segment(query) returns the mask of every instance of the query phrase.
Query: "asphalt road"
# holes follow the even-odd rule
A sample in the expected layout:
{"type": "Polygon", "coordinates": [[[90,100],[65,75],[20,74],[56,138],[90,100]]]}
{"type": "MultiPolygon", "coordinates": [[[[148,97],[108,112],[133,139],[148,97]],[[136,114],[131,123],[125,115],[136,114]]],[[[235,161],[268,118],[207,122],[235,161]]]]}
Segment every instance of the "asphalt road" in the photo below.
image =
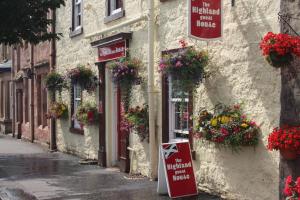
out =
{"type": "MultiPolygon", "coordinates": [[[[79,158],[58,152],[52,153],[49,152],[38,145],[11,138],[10,136],[6,136],[0,135],[0,200],[58,200],[168,200],[169,196],[161,196],[156,193],[156,188],[157,182],[150,181],[146,178],[142,179],[131,179],[127,174],[121,173],[116,169],[109,168],[105,169],[99,167],[95,165],[79,165],[79,158]]],[[[200,194],[199,196],[186,198],[184,199],[203,200],[219,200],[220,198],[207,195],[208,194],[200,194]]]]}

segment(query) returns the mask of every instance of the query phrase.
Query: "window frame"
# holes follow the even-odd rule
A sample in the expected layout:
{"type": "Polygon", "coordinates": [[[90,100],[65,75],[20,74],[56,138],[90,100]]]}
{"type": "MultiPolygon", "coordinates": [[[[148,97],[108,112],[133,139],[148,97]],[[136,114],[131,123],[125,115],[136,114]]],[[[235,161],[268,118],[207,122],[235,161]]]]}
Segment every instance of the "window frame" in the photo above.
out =
{"type": "Polygon", "coordinates": [[[106,15],[104,19],[104,23],[108,23],[112,21],[114,21],[121,18],[125,16],[125,11],[123,6],[124,4],[123,0],[106,0],[106,15]]]}
{"type": "Polygon", "coordinates": [[[82,26],[83,18],[83,0],[72,0],[72,26],[70,28],[70,35],[69,35],[71,38],[79,35],[83,33],[83,24],[82,26]],[[80,10],[78,13],[77,7],[80,6],[80,10]],[[80,17],[80,20],[78,20],[78,17],[80,17]]]}
{"type": "Polygon", "coordinates": [[[84,129],[79,126],[76,126],[76,122],[77,123],[79,124],[74,116],[78,107],[82,103],[83,99],[82,91],[83,91],[81,87],[78,83],[72,81],[71,92],[71,117],[72,115],[71,120],[70,132],[80,134],[84,134],[84,129]],[[79,100],[76,100],[77,92],[75,91],[77,91],[75,87],[78,87],[80,89],[79,96],[79,100]],[[78,101],[81,103],[76,103],[76,101],[78,101]]]}

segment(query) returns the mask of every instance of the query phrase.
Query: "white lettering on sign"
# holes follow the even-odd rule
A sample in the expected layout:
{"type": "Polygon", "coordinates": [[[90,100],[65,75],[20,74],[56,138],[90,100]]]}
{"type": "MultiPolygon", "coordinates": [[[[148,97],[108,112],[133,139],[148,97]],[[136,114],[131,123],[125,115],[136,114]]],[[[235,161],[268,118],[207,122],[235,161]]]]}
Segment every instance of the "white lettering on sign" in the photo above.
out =
{"type": "Polygon", "coordinates": [[[111,55],[117,53],[123,52],[125,49],[124,47],[118,47],[113,50],[111,48],[107,47],[108,48],[101,48],[99,54],[101,55],[99,56],[104,56],[111,55]]]}

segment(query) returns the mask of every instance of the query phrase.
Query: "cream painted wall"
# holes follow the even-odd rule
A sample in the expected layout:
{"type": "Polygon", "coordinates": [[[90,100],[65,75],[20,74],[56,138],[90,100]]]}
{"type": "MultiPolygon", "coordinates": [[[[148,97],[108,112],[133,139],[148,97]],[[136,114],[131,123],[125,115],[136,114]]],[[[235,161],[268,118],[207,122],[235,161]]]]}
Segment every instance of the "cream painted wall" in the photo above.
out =
{"type": "Polygon", "coordinates": [[[255,149],[245,148],[240,153],[234,153],[229,150],[217,148],[215,145],[195,140],[196,158],[194,165],[199,188],[209,192],[221,194],[225,197],[231,199],[267,200],[278,199],[278,181],[279,173],[278,166],[279,158],[276,153],[270,153],[266,148],[267,136],[274,127],[278,126],[280,113],[280,89],[281,85],[280,72],[269,66],[260,54],[259,41],[267,31],[279,32],[279,27],[277,16],[280,1],[262,0],[246,0],[236,1],[236,7],[231,7],[231,1],[224,1],[224,38],[219,41],[203,42],[187,38],[187,1],[168,1],[160,6],[159,19],[158,47],[159,51],[166,49],[177,48],[179,39],[183,38],[196,48],[208,50],[211,57],[211,62],[208,69],[213,74],[198,88],[194,105],[196,113],[200,108],[212,109],[213,105],[219,102],[227,104],[244,103],[244,111],[260,125],[262,133],[259,146],[255,149]]]}
{"type": "MultiPolygon", "coordinates": [[[[269,31],[277,32],[279,27],[277,19],[277,14],[279,10],[279,1],[265,0],[244,0],[236,1],[236,6],[231,8],[230,1],[224,1],[224,37],[221,41],[203,42],[187,38],[187,1],[177,0],[171,0],[164,3],[156,2],[156,21],[157,25],[155,49],[155,63],[158,63],[162,51],[167,49],[178,48],[178,41],[183,38],[196,48],[208,50],[211,57],[211,62],[209,69],[213,74],[198,89],[195,98],[195,112],[203,107],[210,108],[218,102],[229,104],[243,101],[246,114],[260,125],[262,134],[260,144],[256,149],[246,148],[241,152],[233,154],[230,150],[218,149],[212,144],[195,140],[195,146],[197,158],[195,164],[198,187],[206,191],[219,194],[230,199],[268,200],[277,199],[278,189],[278,154],[268,152],[265,147],[268,134],[273,127],[278,126],[280,109],[280,72],[275,70],[268,65],[261,56],[258,44],[263,35],[269,31]]],[[[93,64],[96,59],[96,50],[90,47],[90,42],[105,37],[121,32],[133,31],[133,38],[130,44],[131,56],[140,58],[144,64],[141,74],[146,80],[147,76],[146,68],[147,64],[147,22],[143,20],[111,32],[96,36],[89,39],[84,39],[87,35],[98,32],[146,14],[146,1],[134,0],[125,0],[125,7],[126,17],[107,24],[103,24],[105,1],[85,0],[83,14],[83,34],[71,39],[68,36],[71,23],[71,12],[70,1],[67,1],[67,6],[57,11],[57,30],[65,35],[57,44],[57,70],[63,73],[79,64],[90,63],[96,74],[97,70],[93,64]]],[[[97,127],[88,127],[84,136],[68,133],[69,122],[60,121],[57,128],[58,136],[58,146],[60,150],[72,152],[84,157],[97,158],[98,132],[97,127]]],[[[139,142],[137,135],[131,133],[130,140],[130,146],[136,150],[136,155],[132,163],[132,172],[149,175],[149,144],[139,142]]],[[[161,139],[161,107],[160,75],[156,70],[155,74],[157,114],[157,129],[159,144],[161,139]]],[[[142,105],[147,99],[147,86],[136,86],[132,95],[131,106],[142,105]]],[[[112,103],[112,95],[107,95],[108,108],[107,119],[112,119],[112,121],[107,121],[107,135],[113,129],[112,103]]],[[[112,160],[111,143],[112,139],[107,137],[109,164],[112,160]]],[[[70,98],[67,92],[62,96],[67,103],[70,98]]]]}

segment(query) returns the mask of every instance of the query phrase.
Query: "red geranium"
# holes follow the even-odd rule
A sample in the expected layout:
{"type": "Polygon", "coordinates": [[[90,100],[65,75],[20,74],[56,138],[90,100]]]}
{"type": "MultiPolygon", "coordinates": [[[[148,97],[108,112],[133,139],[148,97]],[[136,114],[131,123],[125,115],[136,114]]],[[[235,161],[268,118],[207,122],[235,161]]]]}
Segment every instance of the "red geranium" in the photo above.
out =
{"type": "Polygon", "coordinates": [[[285,197],[286,195],[286,200],[300,200],[300,177],[297,178],[297,181],[293,181],[291,176],[288,176],[286,179],[284,191],[283,190],[285,197]]]}
{"type": "Polygon", "coordinates": [[[277,150],[284,149],[298,151],[296,152],[300,153],[300,126],[293,126],[295,127],[290,127],[274,128],[271,134],[269,135],[268,140],[268,149],[271,150],[277,150]]]}
{"type": "Polygon", "coordinates": [[[268,32],[264,37],[260,43],[260,47],[262,51],[262,53],[267,59],[270,64],[276,67],[278,67],[288,63],[292,60],[292,56],[294,55],[298,57],[300,57],[300,37],[292,36],[287,34],[283,34],[281,33],[277,34],[270,32],[268,32]]]}

